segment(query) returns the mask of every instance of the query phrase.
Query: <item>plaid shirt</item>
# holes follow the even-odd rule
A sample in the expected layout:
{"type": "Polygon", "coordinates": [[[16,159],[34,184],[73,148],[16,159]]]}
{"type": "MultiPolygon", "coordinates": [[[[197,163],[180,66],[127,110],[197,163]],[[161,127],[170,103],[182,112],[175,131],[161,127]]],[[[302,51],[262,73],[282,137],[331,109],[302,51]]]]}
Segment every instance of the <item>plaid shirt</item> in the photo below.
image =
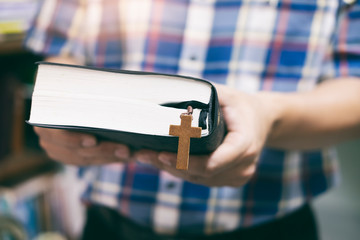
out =
{"type": "MultiPolygon", "coordinates": [[[[311,90],[319,81],[342,76],[360,76],[360,5],[357,1],[325,0],[133,0],[91,0],[85,1],[57,0],[47,0],[27,38],[26,46],[36,52],[48,55],[72,56],[88,65],[110,68],[140,70],[196,76],[233,87],[246,92],[267,91],[293,92],[311,90]]],[[[335,152],[331,149],[307,152],[266,149],[262,152],[256,173],[249,183],[240,188],[224,187],[210,188],[181,180],[148,165],[138,163],[122,164],[116,163],[99,167],[84,168],[82,175],[89,183],[84,199],[93,203],[109,206],[141,225],[149,226],[159,233],[215,233],[258,224],[291,212],[321,193],[335,185],[339,178],[335,152]]]]}

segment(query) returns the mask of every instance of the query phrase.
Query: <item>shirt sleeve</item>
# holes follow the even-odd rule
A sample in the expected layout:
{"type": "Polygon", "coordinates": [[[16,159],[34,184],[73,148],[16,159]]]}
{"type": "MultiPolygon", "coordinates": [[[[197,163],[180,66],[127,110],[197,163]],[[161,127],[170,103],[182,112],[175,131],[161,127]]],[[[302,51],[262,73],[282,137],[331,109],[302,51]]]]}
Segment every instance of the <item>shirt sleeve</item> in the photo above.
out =
{"type": "Polygon", "coordinates": [[[325,62],[323,70],[322,79],[354,76],[352,77],[360,77],[360,1],[358,0],[353,1],[347,0],[348,3],[343,2],[339,10],[337,25],[335,29],[331,49],[329,50],[329,54],[325,62]],[[350,4],[349,2],[354,2],[350,4]]]}
{"type": "Polygon", "coordinates": [[[46,0],[41,7],[39,13],[33,23],[27,34],[24,44],[26,48],[32,51],[45,56],[60,56],[73,57],[82,62],[84,62],[85,57],[83,32],[84,6],[81,4],[82,0],[46,0]]]}

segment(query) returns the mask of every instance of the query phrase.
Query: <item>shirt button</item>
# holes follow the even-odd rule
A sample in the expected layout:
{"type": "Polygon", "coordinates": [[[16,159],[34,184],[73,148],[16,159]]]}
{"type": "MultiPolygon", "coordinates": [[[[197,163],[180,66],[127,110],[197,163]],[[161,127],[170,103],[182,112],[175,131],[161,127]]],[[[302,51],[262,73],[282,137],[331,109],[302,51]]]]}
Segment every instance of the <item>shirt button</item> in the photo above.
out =
{"type": "Polygon", "coordinates": [[[197,58],[195,55],[192,55],[190,58],[190,60],[194,61],[198,59],[197,58]]]}
{"type": "Polygon", "coordinates": [[[274,7],[277,6],[279,0],[265,0],[265,3],[269,5],[274,6],[274,7]]]}
{"type": "Polygon", "coordinates": [[[174,182],[169,182],[166,184],[166,188],[168,189],[172,189],[176,187],[176,183],[174,182]]]}

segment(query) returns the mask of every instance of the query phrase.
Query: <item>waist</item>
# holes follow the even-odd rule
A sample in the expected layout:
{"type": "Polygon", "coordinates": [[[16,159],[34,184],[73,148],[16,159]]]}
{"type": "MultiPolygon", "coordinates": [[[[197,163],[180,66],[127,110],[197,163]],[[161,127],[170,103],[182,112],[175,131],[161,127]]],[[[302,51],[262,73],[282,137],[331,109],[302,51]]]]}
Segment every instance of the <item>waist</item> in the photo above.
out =
{"type": "Polygon", "coordinates": [[[209,235],[205,234],[194,234],[190,232],[182,232],[180,229],[176,234],[170,235],[156,233],[152,228],[142,226],[121,215],[115,210],[105,207],[93,205],[88,207],[87,212],[88,217],[83,236],[83,240],[89,240],[96,239],[97,233],[105,234],[112,234],[106,236],[106,239],[120,239],[125,240],[129,239],[146,240],[190,240],[201,239],[205,240],[224,239],[274,239],[296,239],[300,236],[303,237],[298,239],[317,239],[316,225],[310,205],[306,204],[293,212],[283,217],[253,227],[237,229],[233,231],[209,235]]]}
{"type": "Polygon", "coordinates": [[[152,167],[139,164],[106,166],[98,168],[94,178],[82,198],[87,202],[116,208],[121,213],[140,225],[152,227],[169,232],[175,232],[179,229],[185,232],[194,231],[201,233],[213,233],[233,230],[241,227],[257,225],[274,218],[278,215],[290,212],[297,208],[310,199],[332,187],[337,182],[337,168],[331,163],[331,159],[323,161],[319,153],[305,154],[290,154],[279,151],[266,150],[260,160],[256,176],[246,185],[240,188],[223,187],[219,188],[211,188],[194,184],[175,178],[164,172],[152,167]],[[171,220],[164,220],[164,214],[171,220]]]}

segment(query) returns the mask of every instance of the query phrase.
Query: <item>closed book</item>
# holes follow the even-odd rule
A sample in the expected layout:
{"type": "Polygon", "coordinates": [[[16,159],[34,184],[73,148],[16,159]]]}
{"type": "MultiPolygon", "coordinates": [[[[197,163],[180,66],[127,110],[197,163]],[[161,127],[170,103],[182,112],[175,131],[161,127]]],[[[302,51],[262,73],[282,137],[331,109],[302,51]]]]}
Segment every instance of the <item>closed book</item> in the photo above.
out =
{"type": "Polygon", "coordinates": [[[178,147],[178,138],[169,134],[169,125],[180,125],[180,115],[186,112],[189,105],[193,108],[192,121],[192,127],[201,127],[201,138],[193,138],[190,142],[190,154],[205,154],[214,151],[221,143],[225,134],[224,122],[215,87],[209,82],[205,80],[191,77],[175,75],[136,71],[117,70],[53,63],[39,62],[38,66],[32,100],[30,116],[28,123],[34,126],[49,128],[53,128],[90,133],[102,140],[114,141],[127,145],[133,149],[150,149],[158,151],[165,151],[176,152],[178,147]]]}

